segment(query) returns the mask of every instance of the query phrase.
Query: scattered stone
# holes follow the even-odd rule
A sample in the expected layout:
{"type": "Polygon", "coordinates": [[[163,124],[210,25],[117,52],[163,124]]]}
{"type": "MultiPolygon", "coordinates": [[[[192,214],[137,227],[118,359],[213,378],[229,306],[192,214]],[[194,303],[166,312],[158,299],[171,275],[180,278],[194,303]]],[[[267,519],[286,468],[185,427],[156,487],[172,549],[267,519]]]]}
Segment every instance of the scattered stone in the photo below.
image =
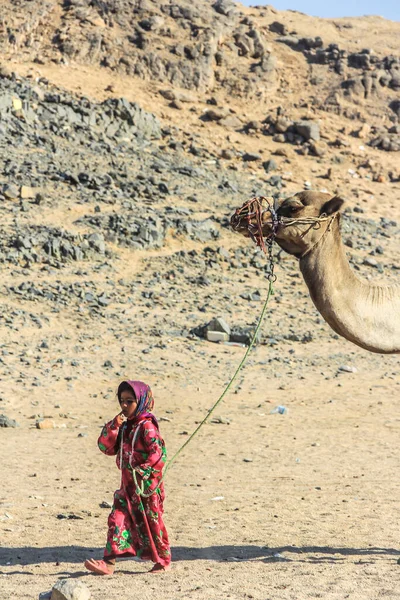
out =
{"type": "MultiPolygon", "coordinates": [[[[254,332],[251,328],[244,328],[234,327],[231,332],[230,337],[230,341],[235,343],[242,344],[246,345],[246,346],[250,345],[254,332]]],[[[261,333],[259,330],[256,340],[258,343],[261,339],[261,333]]]]}
{"type": "Polygon", "coordinates": [[[357,368],[350,365],[341,365],[338,370],[339,372],[346,373],[357,373],[357,368]]]}
{"type": "Polygon", "coordinates": [[[229,116],[229,111],[226,109],[218,109],[214,108],[212,109],[208,109],[204,112],[203,117],[204,120],[213,121],[219,121],[224,118],[229,116]]]}
{"type": "Polygon", "coordinates": [[[371,127],[368,123],[364,123],[361,128],[357,130],[356,135],[358,138],[363,139],[367,138],[370,133],[371,127]]]}
{"type": "Polygon", "coordinates": [[[18,422],[15,420],[10,418],[3,414],[1,414],[0,417],[0,427],[9,428],[15,428],[19,426],[18,422]]]}
{"type": "Polygon", "coordinates": [[[213,417],[210,421],[210,423],[215,424],[224,424],[229,425],[231,422],[231,420],[225,417],[217,416],[219,417],[213,417]]]}
{"type": "Polygon", "coordinates": [[[89,600],[91,596],[91,593],[89,589],[83,581],[70,578],[72,579],[61,579],[53,586],[52,591],[51,600],[89,600]]]}
{"type": "Polygon", "coordinates": [[[20,98],[13,98],[12,103],[13,110],[16,112],[18,112],[22,110],[22,102],[20,98]]]}
{"type": "Polygon", "coordinates": [[[221,152],[221,158],[227,159],[228,160],[232,160],[236,155],[235,151],[230,149],[223,149],[221,152]]]}
{"type": "Polygon", "coordinates": [[[207,331],[206,334],[206,338],[208,341],[215,342],[222,342],[229,341],[229,334],[219,331],[207,331]]]}
{"type": "Polygon", "coordinates": [[[273,21],[269,26],[269,29],[271,32],[279,34],[281,36],[285,36],[289,33],[288,29],[286,25],[277,21],[273,21]]]}
{"type": "Polygon", "coordinates": [[[236,116],[232,115],[228,115],[228,116],[221,118],[218,122],[218,124],[222,126],[227,128],[238,129],[242,127],[242,122],[240,118],[236,116]]]}
{"type": "Polygon", "coordinates": [[[367,257],[363,259],[363,264],[374,268],[378,268],[379,266],[379,264],[377,260],[371,257],[367,257]]]}
{"type": "Polygon", "coordinates": [[[265,161],[262,165],[266,173],[269,173],[277,169],[277,165],[275,161],[272,159],[268,159],[270,160],[265,161]]]}
{"type": "Polygon", "coordinates": [[[184,108],[182,102],[181,102],[178,100],[173,100],[169,105],[170,107],[175,109],[177,110],[181,110],[184,108]]]}
{"type": "Polygon", "coordinates": [[[222,317],[214,317],[208,324],[206,327],[206,331],[220,332],[225,333],[229,336],[231,331],[230,327],[222,317]]]}
{"type": "Polygon", "coordinates": [[[242,155],[242,160],[245,162],[249,162],[258,161],[262,159],[262,157],[260,154],[256,153],[251,153],[247,152],[242,155]]]}
{"type": "Polygon", "coordinates": [[[20,197],[23,199],[31,199],[35,198],[37,193],[35,189],[27,186],[21,186],[20,191],[20,197]]]}
{"type": "Polygon", "coordinates": [[[14,185],[10,184],[7,184],[3,186],[2,193],[3,194],[5,198],[14,200],[19,198],[19,192],[18,188],[14,185]]]}
{"type": "Polygon", "coordinates": [[[295,131],[307,141],[312,140],[318,142],[320,139],[320,128],[318,124],[314,122],[310,121],[299,121],[294,123],[295,131]]]}
{"type": "Polygon", "coordinates": [[[213,5],[214,10],[219,13],[225,16],[230,17],[234,15],[237,11],[237,8],[235,4],[229,0],[217,0],[213,5]]]}
{"type": "Polygon", "coordinates": [[[315,141],[311,141],[309,146],[310,152],[314,155],[318,157],[322,157],[326,155],[328,151],[328,146],[325,142],[319,141],[320,142],[315,141]]]}
{"type": "Polygon", "coordinates": [[[41,419],[36,421],[36,428],[39,429],[43,430],[46,429],[53,429],[56,427],[55,426],[54,422],[49,419],[41,419]]]}

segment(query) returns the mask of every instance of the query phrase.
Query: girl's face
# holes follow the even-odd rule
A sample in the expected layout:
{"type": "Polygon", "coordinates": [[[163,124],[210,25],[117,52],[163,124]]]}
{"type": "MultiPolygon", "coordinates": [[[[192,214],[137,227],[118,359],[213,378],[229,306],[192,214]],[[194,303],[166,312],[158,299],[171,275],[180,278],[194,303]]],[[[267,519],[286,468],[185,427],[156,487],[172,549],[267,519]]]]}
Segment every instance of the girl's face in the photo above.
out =
{"type": "Polygon", "coordinates": [[[121,394],[120,404],[122,412],[127,419],[130,419],[134,417],[137,406],[137,402],[133,391],[125,390],[121,394]]]}

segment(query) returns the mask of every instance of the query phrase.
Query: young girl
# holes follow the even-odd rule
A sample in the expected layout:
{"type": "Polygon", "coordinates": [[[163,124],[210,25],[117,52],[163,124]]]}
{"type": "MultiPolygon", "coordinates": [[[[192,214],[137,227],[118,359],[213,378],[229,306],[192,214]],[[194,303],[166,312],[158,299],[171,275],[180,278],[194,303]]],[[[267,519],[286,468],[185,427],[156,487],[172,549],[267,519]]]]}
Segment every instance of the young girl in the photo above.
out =
{"type": "Polygon", "coordinates": [[[121,488],[115,492],[113,507],[108,519],[108,534],[103,560],[90,559],[85,561],[86,568],[95,573],[103,575],[112,575],[117,557],[135,556],[155,563],[150,572],[161,572],[170,569],[171,555],[167,532],[163,520],[164,485],[160,482],[166,458],[165,444],[160,436],[158,423],[151,411],[154,404],[153,396],[149,386],[139,381],[123,381],[118,388],[117,395],[122,410],[114,419],[105,425],[98,440],[99,449],[107,455],[116,455],[117,466],[121,471],[121,488]],[[154,490],[158,490],[147,498],[138,495],[132,471],[135,471],[138,485],[147,494],[154,490]]]}

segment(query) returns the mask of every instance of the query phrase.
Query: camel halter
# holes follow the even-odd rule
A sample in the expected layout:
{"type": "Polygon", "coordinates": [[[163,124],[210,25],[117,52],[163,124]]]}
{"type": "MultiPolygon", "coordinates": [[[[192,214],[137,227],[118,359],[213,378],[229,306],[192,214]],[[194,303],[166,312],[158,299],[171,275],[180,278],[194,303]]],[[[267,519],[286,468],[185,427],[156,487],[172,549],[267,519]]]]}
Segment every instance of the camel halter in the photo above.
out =
{"type": "Polygon", "coordinates": [[[246,202],[238,210],[237,208],[231,219],[231,225],[233,229],[237,230],[242,220],[247,221],[247,229],[252,240],[266,253],[266,248],[262,228],[263,223],[262,218],[265,213],[269,212],[271,216],[271,233],[265,238],[269,250],[275,238],[279,228],[286,228],[295,224],[302,225],[309,225],[308,229],[301,235],[302,240],[311,229],[319,229],[323,221],[329,221],[328,225],[322,235],[313,246],[300,255],[293,255],[301,260],[306,256],[319,244],[326,234],[331,228],[332,223],[338,214],[329,215],[323,214],[318,217],[305,217],[295,218],[278,216],[277,211],[277,200],[275,199],[272,204],[269,199],[263,196],[253,197],[253,198],[246,202]],[[266,202],[267,207],[263,209],[263,202],[266,202]],[[255,223],[250,222],[255,217],[255,223]]]}
{"type": "MultiPolygon", "coordinates": [[[[300,260],[307,256],[311,251],[315,249],[318,244],[322,241],[325,236],[330,230],[331,226],[337,215],[337,213],[335,213],[329,217],[324,214],[319,217],[317,222],[315,224],[319,226],[311,228],[315,229],[320,227],[320,222],[328,220],[329,221],[328,225],[323,233],[319,239],[315,243],[312,247],[308,249],[302,254],[298,257],[300,260]]],[[[303,239],[306,234],[310,230],[311,227],[301,236],[303,239]]]]}

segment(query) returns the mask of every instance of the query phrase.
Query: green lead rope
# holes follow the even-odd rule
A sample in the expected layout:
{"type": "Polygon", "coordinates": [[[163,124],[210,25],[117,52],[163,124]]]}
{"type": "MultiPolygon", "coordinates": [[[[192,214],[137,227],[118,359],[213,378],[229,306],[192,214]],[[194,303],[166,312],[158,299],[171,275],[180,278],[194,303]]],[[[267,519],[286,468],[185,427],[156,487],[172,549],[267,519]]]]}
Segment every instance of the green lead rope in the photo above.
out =
{"type": "Polygon", "coordinates": [[[137,474],[135,470],[132,470],[137,494],[144,498],[148,498],[159,490],[159,486],[163,481],[169,469],[186,447],[193,439],[211,416],[215,410],[222,401],[229,390],[235,381],[239,373],[244,366],[255,343],[265,315],[270,297],[274,294],[273,285],[274,279],[271,277],[269,281],[269,286],[266,299],[256,327],[249,345],[241,361],[234,374],[221,395],[204,418],[182,446],[177,451],[165,466],[163,475],[157,487],[149,493],[144,493],[144,484],[139,486],[137,479],[137,474]]]}

